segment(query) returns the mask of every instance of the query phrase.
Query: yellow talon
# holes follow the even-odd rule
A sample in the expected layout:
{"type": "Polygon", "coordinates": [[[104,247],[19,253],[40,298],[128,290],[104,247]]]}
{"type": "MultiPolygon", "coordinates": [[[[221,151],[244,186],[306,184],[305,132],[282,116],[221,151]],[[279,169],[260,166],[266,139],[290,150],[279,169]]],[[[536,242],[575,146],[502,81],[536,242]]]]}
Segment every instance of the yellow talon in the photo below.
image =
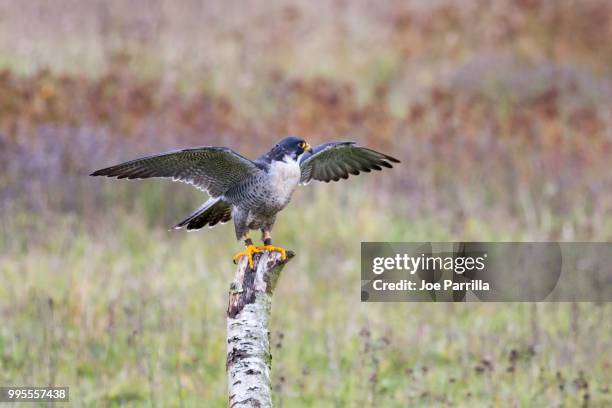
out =
{"type": "Polygon", "coordinates": [[[261,252],[261,250],[253,245],[252,244],[246,246],[244,251],[240,252],[234,256],[233,260],[235,264],[236,263],[244,256],[248,256],[249,267],[253,270],[253,254],[261,252]]]}
{"type": "Polygon", "coordinates": [[[265,245],[261,246],[257,246],[258,252],[265,251],[273,251],[280,252],[281,254],[281,260],[285,261],[287,257],[286,255],[286,251],[284,248],[276,246],[270,245],[265,245]]]}

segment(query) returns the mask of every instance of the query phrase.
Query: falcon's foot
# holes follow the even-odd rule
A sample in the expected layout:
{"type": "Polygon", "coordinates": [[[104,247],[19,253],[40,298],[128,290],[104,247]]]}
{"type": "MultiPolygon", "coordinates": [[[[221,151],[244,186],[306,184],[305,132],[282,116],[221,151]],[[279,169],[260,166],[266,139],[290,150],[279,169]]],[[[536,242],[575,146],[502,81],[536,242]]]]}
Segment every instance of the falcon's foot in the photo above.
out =
{"type": "Polygon", "coordinates": [[[286,251],[284,248],[268,244],[269,245],[258,246],[257,248],[258,252],[267,251],[272,251],[279,252],[281,255],[281,260],[284,260],[283,261],[287,259],[286,251]]]}
{"type": "Polygon", "coordinates": [[[234,263],[238,263],[239,260],[244,256],[248,256],[249,267],[253,270],[253,255],[256,253],[263,252],[258,248],[251,244],[250,244],[245,247],[245,250],[235,255],[233,259],[234,263]]]}

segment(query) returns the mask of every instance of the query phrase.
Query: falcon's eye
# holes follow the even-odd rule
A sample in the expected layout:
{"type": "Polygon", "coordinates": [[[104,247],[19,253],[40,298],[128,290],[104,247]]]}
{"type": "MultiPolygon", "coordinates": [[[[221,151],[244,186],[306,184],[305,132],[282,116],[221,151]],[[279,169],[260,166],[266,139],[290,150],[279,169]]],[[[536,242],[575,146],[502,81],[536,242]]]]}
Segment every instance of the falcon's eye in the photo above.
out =
{"type": "Polygon", "coordinates": [[[298,145],[299,148],[306,151],[310,150],[310,146],[307,142],[303,141],[304,142],[300,142],[298,145]]]}

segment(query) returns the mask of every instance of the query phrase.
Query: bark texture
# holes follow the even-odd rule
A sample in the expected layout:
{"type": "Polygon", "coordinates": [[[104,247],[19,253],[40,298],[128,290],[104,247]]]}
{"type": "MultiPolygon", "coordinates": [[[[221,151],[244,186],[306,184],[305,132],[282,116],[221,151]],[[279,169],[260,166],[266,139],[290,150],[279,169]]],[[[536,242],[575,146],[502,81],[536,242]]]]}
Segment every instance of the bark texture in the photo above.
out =
{"type": "Polygon", "coordinates": [[[272,358],[270,351],[268,322],[270,314],[273,293],[281,271],[285,264],[295,255],[291,252],[287,252],[287,259],[282,261],[279,252],[266,252],[254,255],[254,269],[249,269],[247,257],[243,257],[237,266],[235,278],[230,287],[227,314],[227,366],[229,406],[233,408],[244,407],[272,407],[270,371],[272,358]]]}

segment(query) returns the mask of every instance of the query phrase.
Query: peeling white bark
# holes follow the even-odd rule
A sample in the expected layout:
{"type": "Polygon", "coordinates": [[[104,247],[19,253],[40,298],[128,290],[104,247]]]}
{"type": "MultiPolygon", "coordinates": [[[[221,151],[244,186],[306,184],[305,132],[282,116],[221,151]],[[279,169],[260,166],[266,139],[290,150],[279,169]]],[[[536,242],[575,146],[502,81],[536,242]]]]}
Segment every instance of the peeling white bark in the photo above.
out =
{"type": "Polygon", "coordinates": [[[229,406],[233,408],[244,407],[272,407],[270,368],[271,360],[268,323],[271,307],[272,297],[280,272],[285,264],[294,254],[288,253],[287,260],[281,261],[279,252],[264,252],[254,258],[254,269],[249,269],[246,256],[239,262],[234,280],[230,288],[227,315],[227,366],[229,406]]]}

